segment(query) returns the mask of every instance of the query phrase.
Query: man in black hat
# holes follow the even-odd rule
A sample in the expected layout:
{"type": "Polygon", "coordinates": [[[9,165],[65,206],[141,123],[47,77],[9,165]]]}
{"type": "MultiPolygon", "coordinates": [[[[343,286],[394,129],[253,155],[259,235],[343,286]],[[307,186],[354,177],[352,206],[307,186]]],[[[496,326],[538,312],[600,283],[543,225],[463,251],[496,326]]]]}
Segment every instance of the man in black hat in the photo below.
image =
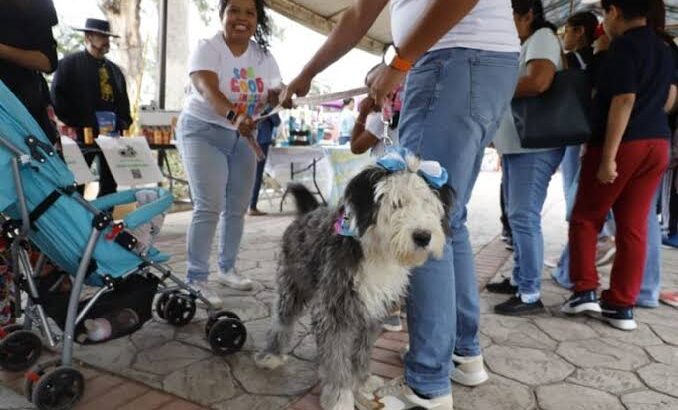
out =
{"type": "Polygon", "coordinates": [[[49,91],[41,73],[51,73],[56,69],[57,65],[56,43],[52,33],[52,27],[58,23],[57,15],[51,0],[0,0],[0,80],[16,95],[52,142],[56,142],[57,134],[55,129],[48,116],[49,91]]]}
{"type": "MultiPolygon", "coordinates": [[[[119,135],[131,125],[130,105],[124,75],[117,65],[104,57],[110,51],[110,36],[119,37],[110,32],[110,25],[106,20],[86,19],[85,27],[75,29],[85,33],[85,50],[68,55],[61,60],[53,79],[51,93],[57,115],[64,124],[75,129],[79,140],[84,142],[84,128],[92,128],[95,137],[100,134],[119,135]]],[[[101,154],[99,170],[100,196],[115,192],[117,187],[107,163],[101,154]]],[[[96,154],[84,154],[88,164],[92,162],[96,154]]]]}

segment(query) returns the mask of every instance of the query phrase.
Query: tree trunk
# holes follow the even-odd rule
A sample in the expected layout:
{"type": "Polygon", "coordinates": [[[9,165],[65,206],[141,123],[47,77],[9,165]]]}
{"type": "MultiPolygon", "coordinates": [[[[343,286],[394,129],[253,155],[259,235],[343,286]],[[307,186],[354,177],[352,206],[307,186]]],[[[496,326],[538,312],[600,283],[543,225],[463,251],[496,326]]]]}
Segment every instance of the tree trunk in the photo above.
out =
{"type": "Polygon", "coordinates": [[[103,12],[111,25],[111,31],[121,37],[117,39],[118,49],[116,61],[126,76],[127,85],[132,107],[137,107],[143,71],[143,45],[141,40],[140,27],[140,6],[141,0],[98,0],[99,7],[103,12]]]}

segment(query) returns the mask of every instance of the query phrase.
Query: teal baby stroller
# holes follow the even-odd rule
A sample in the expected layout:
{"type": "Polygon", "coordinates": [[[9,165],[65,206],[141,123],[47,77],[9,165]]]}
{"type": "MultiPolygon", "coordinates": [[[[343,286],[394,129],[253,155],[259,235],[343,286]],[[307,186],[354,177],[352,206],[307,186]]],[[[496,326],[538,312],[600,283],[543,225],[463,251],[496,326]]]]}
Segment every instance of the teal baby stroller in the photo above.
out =
{"type": "Polygon", "coordinates": [[[88,202],[77,191],[73,175],[51,146],[40,128],[25,108],[0,80],[0,220],[2,238],[10,243],[12,269],[16,294],[14,308],[23,323],[0,328],[0,367],[12,371],[22,371],[34,367],[26,373],[26,395],[40,409],[70,409],[81,397],[85,388],[83,375],[72,366],[74,343],[86,344],[103,342],[133,333],[152,317],[154,298],[157,316],[175,326],[187,325],[193,318],[199,303],[207,309],[206,336],[215,354],[224,355],[240,350],[246,339],[245,327],[235,313],[216,310],[206,298],[176,277],[164,265],[170,257],[151,246],[142,246],[135,234],[171,206],[173,197],[164,189],[152,188],[155,199],[143,205],[119,222],[114,221],[109,210],[118,205],[135,202],[140,190],[129,190],[88,202]],[[53,348],[62,343],[61,356],[56,360],[36,365],[44,342],[53,348]],[[85,283],[97,291],[87,299],[82,296],[85,283]],[[50,326],[49,317],[64,331],[60,336],[50,326]],[[39,257],[31,259],[30,249],[39,251],[39,257]]]}

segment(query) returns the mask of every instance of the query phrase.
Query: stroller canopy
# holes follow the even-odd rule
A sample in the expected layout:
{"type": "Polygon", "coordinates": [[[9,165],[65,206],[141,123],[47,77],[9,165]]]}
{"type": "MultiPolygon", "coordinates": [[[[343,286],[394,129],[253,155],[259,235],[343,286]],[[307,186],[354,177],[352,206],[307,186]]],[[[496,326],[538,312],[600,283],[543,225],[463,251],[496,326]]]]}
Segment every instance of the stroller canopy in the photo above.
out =
{"type": "MultiPolygon", "coordinates": [[[[26,109],[0,80],[0,212],[14,219],[21,219],[20,200],[13,174],[12,159],[20,157],[19,172],[24,201],[31,216],[31,227],[28,239],[53,262],[72,275],[76,273],[93,228],[93,220],[101,211],[123,203],[135,202],[136,189],[111,195],[92,202],[88,208],[74,188],[74,177],[62,159],[54,153],[50,155],[51,145],[41,129],[26,109]]],[[[101,284],[101,275],[121,277],[138,269],[145,262],[138,254],[114,241],[117,234],[111,226],[103,230],[94,250],[93,262],[90,266],[90,273],[96,273],[87,282],[93,285],[101,284]]],[[[125,227],[132,229],[151,220],[155,216],[165,211],[172,204],[172,196],[165,190],[157,188],[158,199],[140,208],[125,218],[125,227]]],[[[164,262],[170,258],[151,247],[147,255],[152,262],[164,262]]]]}

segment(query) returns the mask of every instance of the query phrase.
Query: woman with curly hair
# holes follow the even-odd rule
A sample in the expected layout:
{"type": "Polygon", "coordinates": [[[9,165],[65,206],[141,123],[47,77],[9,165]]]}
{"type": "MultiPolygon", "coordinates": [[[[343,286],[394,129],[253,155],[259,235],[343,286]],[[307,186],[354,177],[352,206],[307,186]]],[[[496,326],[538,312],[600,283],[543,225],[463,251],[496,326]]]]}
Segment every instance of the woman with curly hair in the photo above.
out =
{"type": "Polygon", "coordinates": [[[221,304],[220,298],[206,286],[210,271],[209,262],[216,226],[220,226],[218,282],[235,289],[248,290],[252,288],[252,282],[235,271],[235,262],[243,231],[244,219],[255,178],[256,158],[245,137],[256,137],[256,125],[251,118],[263,111],[268,103],[275,103],[281,82],[278,65],[268,49],[271,30],[264,0],[220,0],[219,7],[222,29],[210,38],[201,40],[191,55],[188,63],[191,85],[178,125],[178,147],[187,173],[195,210],[187,234],[187,278],[215,305],[221,304]]]}

